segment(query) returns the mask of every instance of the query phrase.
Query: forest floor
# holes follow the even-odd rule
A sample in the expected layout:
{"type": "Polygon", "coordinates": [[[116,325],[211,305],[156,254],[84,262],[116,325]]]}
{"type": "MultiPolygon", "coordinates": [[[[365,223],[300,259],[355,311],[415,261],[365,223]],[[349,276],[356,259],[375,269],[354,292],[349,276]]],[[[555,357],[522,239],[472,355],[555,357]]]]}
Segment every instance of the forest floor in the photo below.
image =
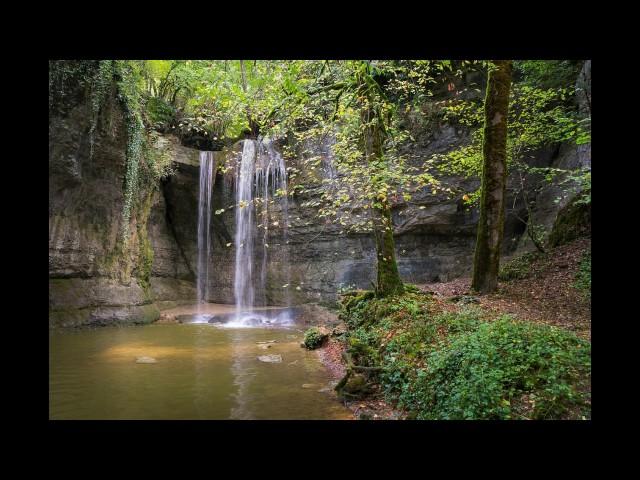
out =
{"type": "MultiPolygon", "coordinates": [[[[523,277],[499,282],[498,290],[491,294],[479,296],[470,292],[471,278],[465,277],[446,282],[416,285],[423,291],[433,293],[434,311],[444,311],[457,312],[470,303],[478,304],[489,318],[509,314],[521,321],[552,325],[566,329],[585,339],[590,340],[591,334],[591,299],[575,287],[575,280],[585,253],[591,250],[591,238],[583,238],[553,249],[529,262],[523,277]]],[[[364,399],[345,401],[345,405],[353,412],[355,419],[403,419],[405,415],[383,400],[381,393],[377,390],[378,386],[374,386],[374,391],[364,399]]],[[[340,356],[347,347],[344,343],[332,337],[318,352],[321,360],[335,379],[341,379],[346,371],[340,356]]]]}
{"type": "MultiPolygon", "coordinates": [[[[510,314],[521,320],[558,326],[572,331],[582,338],[590,339],[591,331],[591,300],[573,286],[582,257],[591,247],[591,238],[583,238],[551,250],[546,254],[531,262],[527,278],[500,281],[497,292],[486,295],[474,297],[484,309],[500,314],[510,314]]],[[[459,308],[451,299],[470,294],[471,278],[467,277],[443,283],[434,283],[418,285],[424,292],[433,292],[435,301],[440,301],[443,309],[448,310],[459,308]]]]}

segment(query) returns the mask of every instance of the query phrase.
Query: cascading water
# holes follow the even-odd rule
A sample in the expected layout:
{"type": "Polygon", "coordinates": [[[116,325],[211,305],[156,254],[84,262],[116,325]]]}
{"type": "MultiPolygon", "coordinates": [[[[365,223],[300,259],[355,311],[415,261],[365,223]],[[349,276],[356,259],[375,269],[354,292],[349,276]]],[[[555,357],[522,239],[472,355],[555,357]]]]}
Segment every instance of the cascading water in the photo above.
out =
{"type": "Polygon", "coordinates": [[[211,246],[210,231],[211,212],[212,208],[211,199],[212,188],[215,181],[214,173],[216,168],[215,158],[213,152],[209,151],[201,151],[199,156],[200,168],[199,200],[198,217],[198,249],[197,272],[197,293],[198,313],[200,313],[202,303],[206,301],[208,290],[209,262],[211,246]]]}
{"type": "MultiPolygon", "coordinates": [[[[235,262],[234,293],[236,305],[236,318],[228,326],[249,326],[267,324],[289,324],[291,320],[288,309],[275,317],[257,313],[254,309],[256,297],[256,288],[261,297],[261,304],[266,307],[266,281],[268,250],[268,237],[270,214],[269,206],[276,198],[281,206],[284,244],[283,255],[286,271],[287,285],[290,278],[288,256],[288,207],[285,162],[268,140],[244,140],[241,160],[236,168],[235,177],[236,207],[235,217],[236,223],[235,246],[236,251],[235,262]],[[259,277],[254,274],[255,262],[254,240],[256,236],[256,206],[260,206],[260,218],[261,224],[257,226],[263,229],[262,244],[262,262],[259,277]]],[[[286,303],[290,305],[289,295],[287,290],[286,303]]],[[[273,226],[278,226],[280,222],[276,222],[273,226]]]]}
{"type": "Polygon", "coordinates": [[[239,319],[241,313],[254,305],[253,268],[253,245],[254,229],[253,214],[254,210],[253,197],[253,177],[256,152],[254,141],[245,139],[239,170],[236,174],[236,210],[235,215],[236,225],[235,244],[236,254],[235,259],[234,292],[236,307],[236,318],[239,319]]]}

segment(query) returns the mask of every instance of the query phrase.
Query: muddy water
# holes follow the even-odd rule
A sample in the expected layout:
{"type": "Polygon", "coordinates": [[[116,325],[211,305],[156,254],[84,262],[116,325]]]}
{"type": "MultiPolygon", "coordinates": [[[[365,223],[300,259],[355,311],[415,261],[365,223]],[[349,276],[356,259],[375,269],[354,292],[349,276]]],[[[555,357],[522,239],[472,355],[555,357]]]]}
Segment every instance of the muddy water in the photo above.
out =
{"type": "Polygon", "coordinates": [[[75,330],[52,330],[50,334],[50,419],[348,419],[351,414],[332,396],[330,379],[315,353],[299,347],[303,332],[295,328],[221,328],[207,324],[157,324],[137,327],[111,327],[75,330]],[[266,355],[281,355],[282,363],[264,363],[256,357],[266,355]],[[136,359],[143,356],[155,359],[157,363],[136,363],[136,359]],[[270,348],[263,348],[256,342],[269,342],[270,348]]]}

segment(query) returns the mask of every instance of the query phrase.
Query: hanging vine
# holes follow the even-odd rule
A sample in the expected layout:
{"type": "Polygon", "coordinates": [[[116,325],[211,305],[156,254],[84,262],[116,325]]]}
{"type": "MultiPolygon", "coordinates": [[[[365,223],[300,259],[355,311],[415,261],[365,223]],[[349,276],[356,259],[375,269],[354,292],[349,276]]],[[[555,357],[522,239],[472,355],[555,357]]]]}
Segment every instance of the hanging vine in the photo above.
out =
{"type": "Polygon", "coordinates": [[[93,159],[94,143],[94,137],[98,122],[100,110],[101,110],[108,92],[112,84],[114,72],[113,61],[109,60],[100,60],[95,75],[93,79],[91,87],[91,97],[90,101],[91,111],[91,121],[89,133],[90,147],[90,159],[93,159]]]}
{"type": "Polygon", "coordinates": [[[126,61],[116,61],[116,73],[119,78],[117,85],[119,98],[124,108],[127,131],[126,168],[124,187],[124,204],[122,214],[123,221],[121,234],[123,242],[127,244],[129,237],[129,223],[136,196],[138,189],[140,164],[144,154],[145,141],[144,140],[145,128],[142,116],[142,104],[141,93],[137,84],[136,72],[133,65],[126,61]]]}

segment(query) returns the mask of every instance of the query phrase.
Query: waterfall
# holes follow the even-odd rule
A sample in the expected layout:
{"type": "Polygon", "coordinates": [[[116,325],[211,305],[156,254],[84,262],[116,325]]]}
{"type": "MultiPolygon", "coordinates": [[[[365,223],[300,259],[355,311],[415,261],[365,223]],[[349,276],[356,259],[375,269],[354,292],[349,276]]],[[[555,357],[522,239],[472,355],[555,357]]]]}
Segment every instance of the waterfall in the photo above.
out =
{"type": "Polygon", "coordinates": [[[235,246],[236,253],[235,258],[234,292],[236,307],[236,318],[239,319],[242,312],[253,307],[254,303],[253,268],[253,241],[254,233],[253,214],[254,210],[253,197],[253,177],[256,152],[254,141],[245,139],[239,170],[236,174],[236,207],[235,217],[236,223],[235,246]]]}
{"type": "Polygon", "coordinates": [[[208,292],[209,262],[211,246],[210,229],[211,212],[212,208],[211,199],[212,188],[215,181],[215,177],[214,173],[216,166],[213,152],[209,151],[201,151],[199,156],[200,168],[199,198],[198,217],[198,248],[197,271],[197,296],[198,308],[200,311],[200,305],[206,301],[208,292]]]}
{"type": "MultiPolygon", "coordinates": [[[[275,149],[269,140],[245,140],[240,163],[236,166],[235,179],[236,205],[235,260],[234,292],[236,307],[236,317],[235,326],[249,326],[255,324],[287,323],[291,320],[286,312],[274,318],[252,312],[256,303],[256,291],[260,296],[260,302],[264,307],[267,303],[266,290],[267,270],[269,250],[275,247],[268,244],[269,228],[282,224],[284,244],[279,245],[282,249],[287,284],[291,283],[288,257],[288,202],[285,164],[283,158],[275,149]],[[262,258],[259,275],[255,274],[256,263],[254,242],[258,237],[261,242],[260,249],[262,258]],[[273,210],[270,206],[274,203],[281,206],[280,220],[271,223],[273,210]],[[262,230],[262,235],[257,234],[258,230],[262,230]]],[[[287,306],[291,303],[287,289],[285,295],[287,306]]]]}

